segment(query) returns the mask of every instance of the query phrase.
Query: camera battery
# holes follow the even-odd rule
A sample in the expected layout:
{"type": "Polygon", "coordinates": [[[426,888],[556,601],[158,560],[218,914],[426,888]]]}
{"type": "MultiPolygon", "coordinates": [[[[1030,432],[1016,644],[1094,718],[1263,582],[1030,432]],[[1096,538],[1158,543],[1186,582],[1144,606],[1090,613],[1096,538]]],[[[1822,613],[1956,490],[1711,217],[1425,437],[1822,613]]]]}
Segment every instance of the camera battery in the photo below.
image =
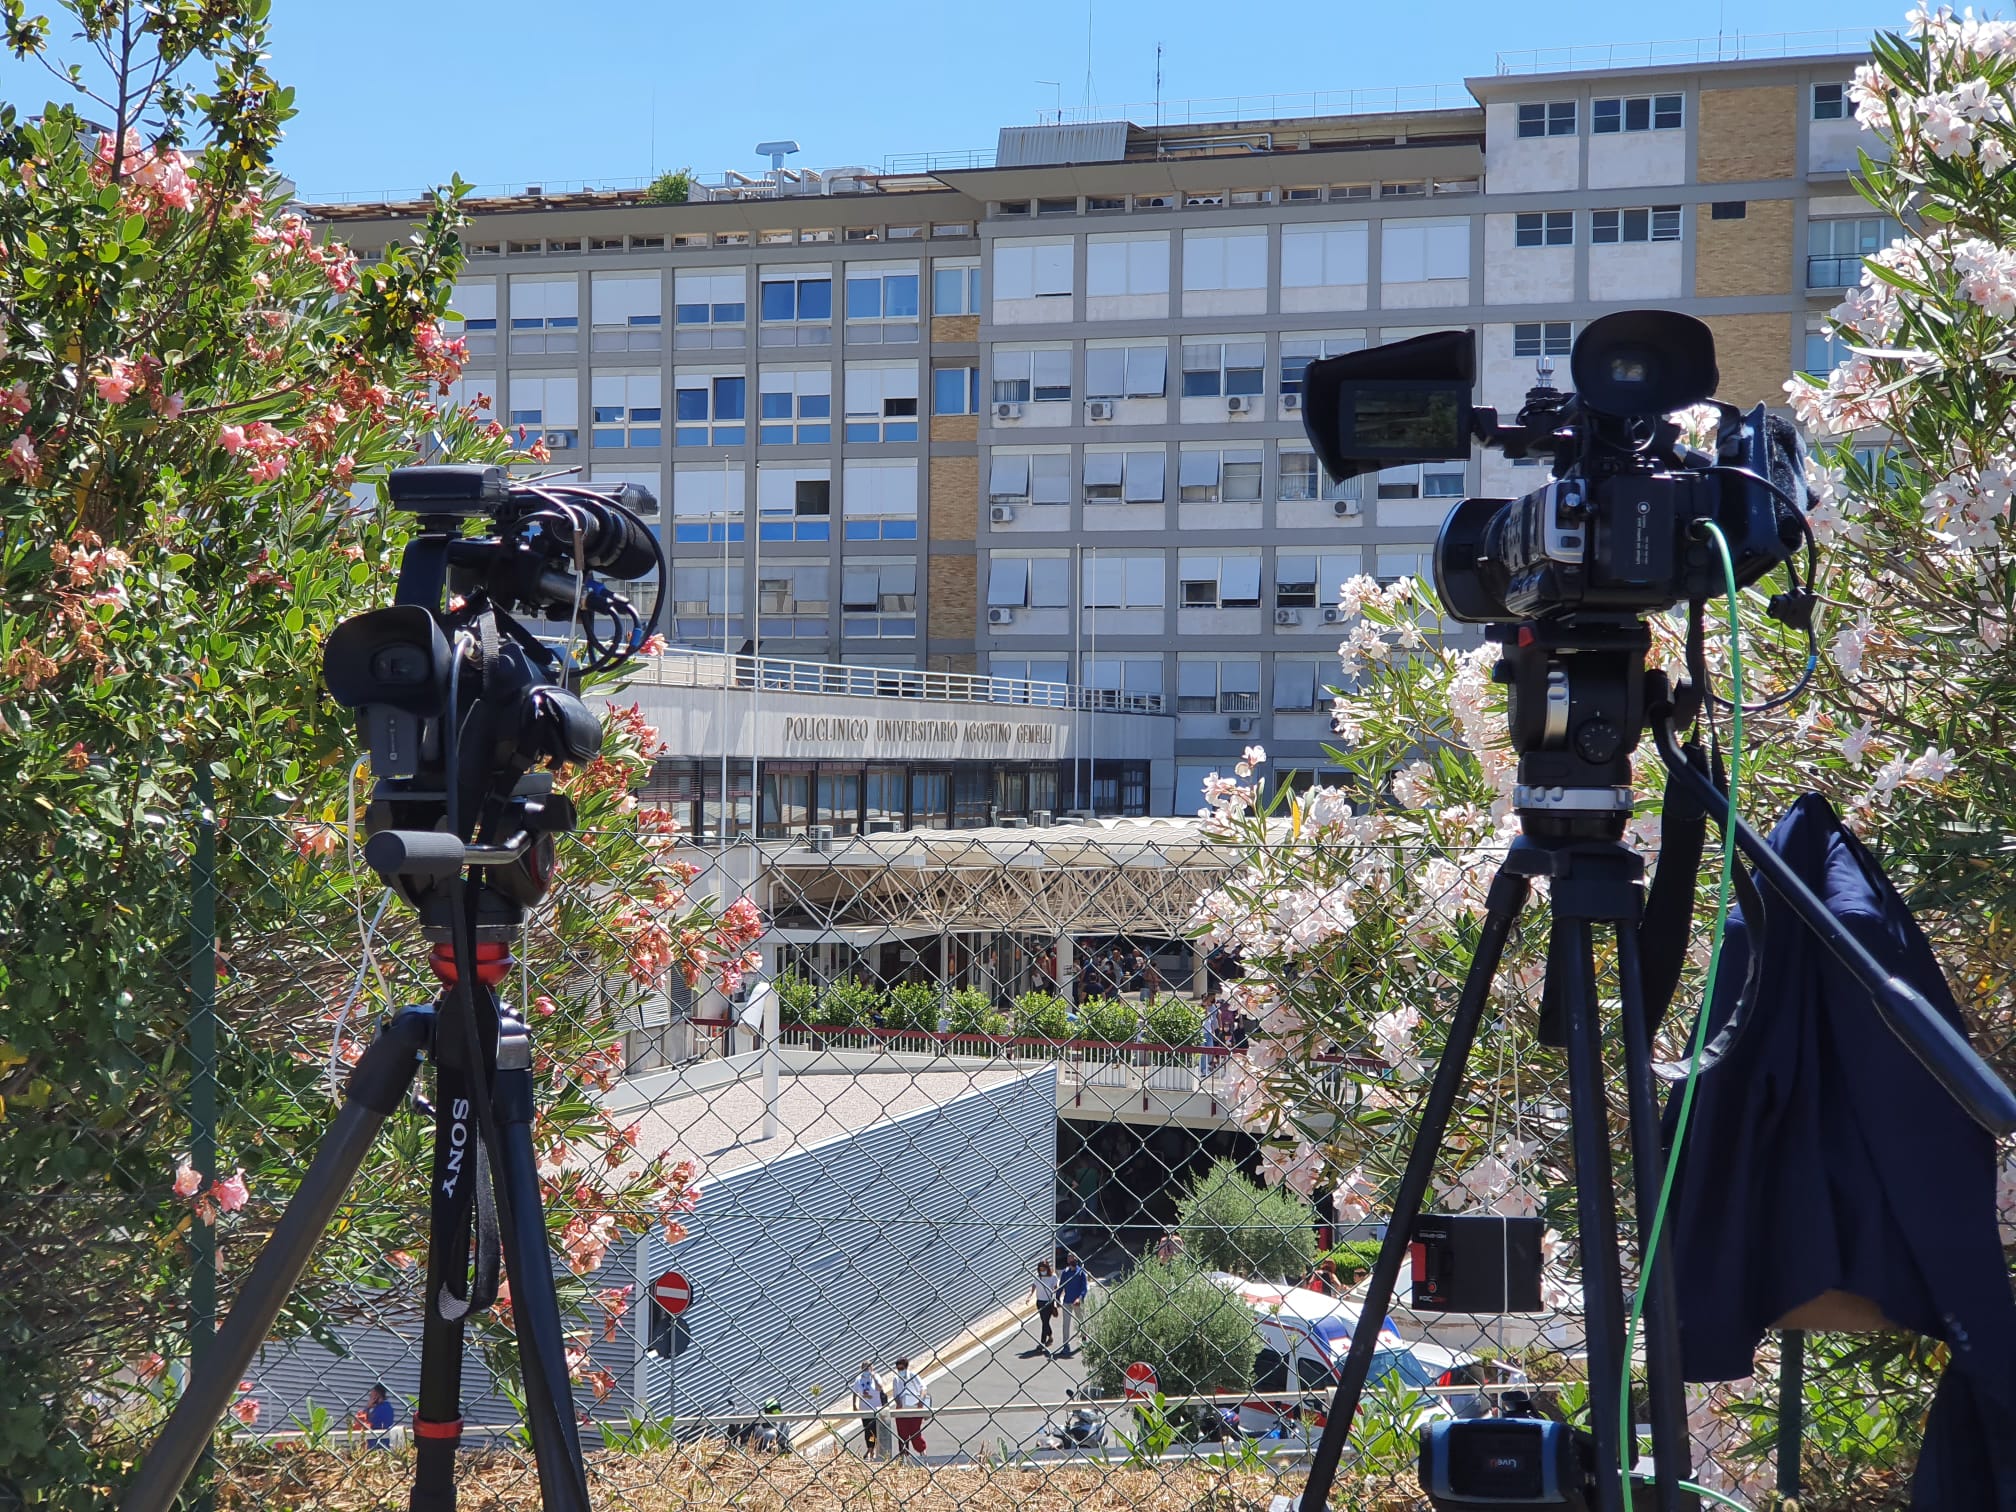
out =
{"type": "Polygon", "coordinates": [[[1542,1219],[1440,1214],[1419,1216],[1412,1231],[1412,1305],[1416,1310],[1492,1314],[1540,1310],[1542,1219]]]}
{"type": "Polygon", "coordinates": [[[1424,1428],[1420,1444],[1419,1475],[1422,1488],[1438,1512],[1485,1512],[1504,1507],[1559,1507],[1584,1512],[1591,1506],[1588,1487],[1592,1444],[1566,1424],[1536,1419],[1484,1419],[1434,1422],[1424,1428]]]}

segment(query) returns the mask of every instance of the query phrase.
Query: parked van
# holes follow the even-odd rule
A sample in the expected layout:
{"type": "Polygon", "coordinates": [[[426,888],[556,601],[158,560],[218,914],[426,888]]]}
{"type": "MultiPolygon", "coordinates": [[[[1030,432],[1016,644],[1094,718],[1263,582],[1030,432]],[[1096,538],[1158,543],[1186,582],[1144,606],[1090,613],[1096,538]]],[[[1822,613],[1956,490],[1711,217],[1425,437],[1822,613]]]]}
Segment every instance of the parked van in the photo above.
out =
{"type": "MultiPolygon", "coordinates": [[[[1359,1309],[1351,1303],[1309,1289],[1250,1280],[1225,1272],[1213,1272],[1209,1278],[1252,1309],[1263,1346],[1256,1365],[1254,1389],[1258,1393],[1311,1392],[1311,1398],[1302,1404],[1249,1399],[1238,1406],[1237,1425],[1241,1432],[1257,1437],[1278,1431],[1285,1433],[1320,1427],[1329,1392],[1333,1391],[1359,1319],[1359,1309]]],[[[1417,1358],[1390,1318],[1384,1321],[1368,1378],[1368,1388],[1393,1378],[1411,1388],[1435,1386],[1438,1374],[1417,1358]]],[[[1448,1409],[1432,1398],[1421,1406],[1420,1419],[1450,1416],[1448,1409]]]]}

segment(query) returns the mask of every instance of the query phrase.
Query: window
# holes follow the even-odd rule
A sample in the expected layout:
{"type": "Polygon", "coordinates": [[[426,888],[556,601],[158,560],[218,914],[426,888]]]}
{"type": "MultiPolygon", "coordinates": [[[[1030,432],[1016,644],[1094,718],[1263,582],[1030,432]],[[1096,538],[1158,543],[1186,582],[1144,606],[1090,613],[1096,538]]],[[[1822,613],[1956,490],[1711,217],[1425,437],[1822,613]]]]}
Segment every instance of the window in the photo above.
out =
{"type": "Polygon", "coordinates": [[[1073,198],[1047,198],[1036,201],[1036,212],[1039,216],[1046,215],[1071,215],[1077,213],[1077,200],[1073,198]]]}
{"type": "Polygon", "coordinates": [[[1816,219],[1808,223],[1807,285],[1814,289],[1848,287],[1860,282],[1862,258],[1884,248],[1901,235],[1899,223],[1886,217],[1862,217],[1837,219],[1816,219]]]}
{"type": "Polygon", "coordinates": [[[920,327],[919,280],[916,263],[889,265],[862,264],[848,269],[846,279],[846,339],[854,344],[903,343],[918,341],[920,327]]]}
{"type": "Polygon", "coordinates": [[[980,405],[979,369],[975,366],[937,367],[933,372],[934,398],[934,413],[941,415],[969,415],[977,413],[980,405]]]}
{"type": "Polygon", "coordinates": [[[1279,608],[1306,608],[1333,607],[1340,601],[1342,585],[1361,571],[1361,559],[1357,553],[1316,555],[1284,554],[1278,557],[1276,567],[1275,606],[1279,608]]]}
{"type": "Polygon", "coordinates": [[[1163,502],[1165,498],[1166,474],[1166,455],[1162,450],[1118,451],[1095,451],[1088,448],[1083,459],[1083,479],[1087,503],[1118,503],[1163,502]]]}
{"type": "Polygon", "coordinates": [[[1805,335],[1805,345],[1803,371],[1824,380],[1838,366],[1852,355],[1844,338],[1839,333],[1829,330],[1809,330],[1805,335]]]}
{"type": "MultiPolygon", "coordinates": [[[[990,557],[987,605],[993,607],[1070,608],[1070,561],[1067,555],[1005,556],[997,552],[990,557]]],[[[1062,681],[1063,666],[1058,665],[1056,681],[1062,681]]]]}
{"type": "Polygon", "coordinates": [[[1331,658],[1327,664],[1314,660],[1281,657],[1276,659],[1272,706],[1276,712],[1298,714],[1328,710],[1333,691],[1324,682],[1323,674],[1336,667],[1336,658],[1331,658]]]}
{"type": "Polygon", "coordinates": [[[1164,565],[1161,553],[1121,554],[1088,548],[1081,560],[1082,600],[1086,608],[1161,608],[1164,603],[1164,565]]]}
{"type": "MultiPolygon", "coordinates": [[[[1006,657],[996,654],[989,657],[989,677],[1018,683],[1067,684],[1069,680],[1069,660],[1052,657],[1006,657]]],[[[1028,689],[1010,689],[1007,701],[1027,702],[1031,694],[1028,689]]],[[[991,700],[1000,701],[1002,697],[1001,689],[990,692],[991,700]]],[[[1065,582],[1068,590],[1068,570],[1065,582]]]]}
{"type": "Polygon", "coordinates": [[[829,465],[823,463],[810,466],[758,465],[759,539],[766,541],[824,541],[831,538],[831,486],[829,465]]]}
{"type": "MultiPolygon", "coordinates": [[[[1083,661],[1082,684],[1086,687],[1102,693],[1122,694],[1134,699],[1154,700],[1150,707],[1159,709],[1163,687],[1162,658],[1158,655],[1144,656],[1087,656],[1083,661]]],[[[1101,700],[1110,706],[1119,700],[1101,700]]]]}
{"type": "Polygon", "coordinates": [[[1424,197],[1428,189],[1426,181],[1387,181],[1380,184],[1380,198],[1424,197]]]}
{"type": "Polygon", "coordinates": [[[1592,131],[1597,134],[1681,129],[1684,120],[1683,97],[1679,94],[1663,94],[1654,96],[1595,99],[1592,105],[1592,131]]]}
{"type": "Polygon", "coordinates": [[[1186,446],[1179,455],[1179,501],[1187,503],[1258,503],[1262,490],[1262,452],[1258,447],[1221,450],[1217,448],[1195,449],[1186,446]]]}
{"type": "Polygon", "coordinates": [[[1515,214],[1515,243],[1518,247],[1567,246],[1573,244],[1574,216],[1571,211],[1551,211],[1547,212],[1527,212],[1515,214]]]}
{"type": "Polygon", "coordinates": [[[681,371],[675,375],[675,445],[680,447],[714,445],[743,445],[746,434],[746,378],[741,374],[681,371]]]}
{"type": "Polygon", "coordinates": [[[933,223],[930,233],[933,238],[971,238],[974,234],[974,225],[970,221],[960,223],[933,223]]]}
{"type": "Polygon", "coordinates": [[[758,605],[763,635],[781,638],[821,638],[826,635],[831,594],[831,568],[824,562],[791,563],[764,563],[758,581],[758,605]]]}
{"type": "Polygon", "coordinates": [[[1536,359],[1542,357],[1568,356],[1573,347],[1574,323],[1564,321],[1519,323],[1513,326],[1512,355],[1516,358],[1536,359]]]}
{"type": "Polygon", "coordinates": [[[1517,134],[1519,138],[1535,138],[1549,136],[1573,136],[1576,132],[1577,102],[1566,101],[1521,103],[1518,107],[1517,134]]]}
{"type": "Polygon", "coordinates": [[[1332,185],[1328,194],[1331,202],[1343,202],[1357,200],[1366,200],[1373,197],[1373,186],[1369,183],[1332,185]]]}
{"type": "Polygon", "coordinates": [[[1150,345],[1088,344],[1086,355],[1086,394],[1089,399],[1162,398],[1166,392],[1167,346],[1159,342],[1150,345]]]}
{"type": "Polygon", "coordinates": [[[675,324],[677,345],[695,348],[742,348],[746,342],[746,279],[743,272],[681,271],[675,273],[675,324]]]}
{"type": "Polygon", "coordinates": [[[844,464],[842,505],[844,538],[848,540],[913,540],[917,538],[918,465],[915,459],[849,459],[844,464]]]}
{"type": "Polygon", "coordinates": [[[1591,241],[1598,244],[1679,241],[1681,229],[1681,214],[1679,206],[1662,206],[1592,211],[1591,241]]]}
{"type": "Polygon", "coordinates": [[[1260,558],[1258,554],[1244,555],[1201,554],[1184,551],[1179,553],[1178,582],[1180,607],[1186,609],[1257,608],[1260,602],[1260,558]]]}
{"type": "Polygon", "coordinates": [[[1385,283],[1404,283],[1468,277],[1470,221],[1466,218],[1414,218],[1386,221],[1382,228],[1382,277],[1385,283]]]}
{"type": "Polygon", "coordinates": [[[517,275],[510,278],[510,351],[515,355],[570,354],[578,351],[578,308],[579,280],[573,275],[517,275]]]}
{"type": "Polygon", "coordinates": [[[996,449],[991,457],[988,492],[989,502],[999,504],[1065,504],[1069,503],[1071,462],[1068,452],[1006,452],[996,449]]]}
{"type": "Polygon", "coordinates": [[[1125,196],[1094,196],[1086,197],[1085,208],[1087,214],[1121,212],[1127,210],[1127,201],[1125,196]]]}
{"type": "Polygon", "coordinates": [[[760,275],[761,344],[768,346],[823,345],[831,340],[832,280],[826,268],[816,270],[764,269],[760,275]]]}
{"type": "Polygon", "coordinates": [[[760,376],[760,419],[758,440],[763,444],[825,444],[832,440],[831,368],[824,366],[805,368],[778,368],[765,365],[760,376]]]}
{"type": "Polygon", "coordinates": [[[524,447],[541,440],[554,452],[578,447],[578,386],[576,376],[569,374],[564,376],[514,376],[510,379],[508,423],[524,447]]]}
{"type": "Polygon", "coordinates": [[[981,311],[980,269],[977,262],[948,263],[941,260],[934,264],[933,281],[933,315],[938,316],[978,315],[981,311]]]}
{"type": "Polygon", "coordinates": [[[459,283],[452,293],[451,308],[462,317],[459,328],[472,358],[494,356],[497,351],[497,287],[494,278],[459,283]]]}
{"type": "Polygon", "coordinates": [[[992,395],[995,403],[1066,402],[1072,398],[1071,372],[1071,353],[1069,348],[1025,349],[1000,348],[994,349],[992,395]]]}
{"type": "Polygon", "coordinates": [[[1154,233],[1143,235],[1092,235],[1087,240],[1087,292],[1089,296],[1167,295],[1169,288],[1169,241],[1166,234],[1154,233]]]}
{"type": "Polygon", "coordinates": [[[1182,396],[1186,398],[1220,396],[1258,396],[1264,390],[1264,344],[1258,337],[1241,340],[1195,344],[1185,343],[1182,349],[1182,396]]]}
{"type": "Polygon", "coordinates": [[[1381,500],[1414,500],[1426,498],[1461,498],[1465,487],[1464,464],[1445,462],[1432,464],[1412,464],[1382,470],[1378,475],[1376,497],[1381,500]]]}
{"type": "Polygon", "coordinates": [[[674,468],[672,494],[673,540],[678,543],[737,542],[744,540],[743,469],[706,465],[674,468]]]}
{"type": "Polygon", "coordinates": [[[1425,552],[1381,551],[1377,554],[1376,579],[1383,586],[1390,586],[1404,578],[1427,578],[1430,571],[1430,554],[1425,552]]]}
{"type": "Polygon", "coordinates": [[[993,297],[998,301],[1069,297],[1073,289],[1072,246],[1069,241],[1058,242],[1020,238],[998,240],[994,247],[993,297]]]}
{"type": "Polygon", "coordinates": [[[1362,337],[1330,335],[1318,336],[1283,336],[1280,346],[1280,392],[1285,395],[1302,394],[1307,366],[1312,361],[1362,349],[1364,343],[1362,337]]]}
{"type": "Polygon", "coordinates": [[[1287,225],[1282,228],[1282,255],[1281,280],[1284,287],[1333,287],[1365,284],[1367,277],[1368,229],[1363,221],[1340,225],[1287,225]]]}
{"type": "Polygon", "coordinates": [[[662,283],[658,274],[596,274],[591,279],[592,350],[596,352],[656,352],[662,349],[662,283]]]}
{"type": "Polygon", "coordinates": [[[1337,482],[1325,480],[1313,451],[1289,450],[1285,449],[1280,452],[1277,497],[1283,501],[1300,501],[1357,499],[1360,494],[1360,480],[1356,477],[1337,482]]]}
{"type": "Polygon", "coordinates": [[[1185,659],[1179,662],[1178,713],[1249,713],[1258,711],[1260,684],[1258,659],[1185,659]]]}
{"type": "Polygon", "coordinates": [[[661,376],[656,372],[636,373],[609,373],[597,371],[591,379],[592,430],[591,441],[593,448],[657,447],[662,444],[661,376]]]}
{"type": "Polygon", "coordinates": [[[1747,218],[1747,201],[1717,201],[1711,203],[1711,219],[1716,221],[1739,220],[1747,218]]]}
{"type": "Polygon", "coordinates": [[[714,641],[741,633],[745,601],[743,578],[739,563],[728,566],[677,565],[673,569],[673,612],[676,637],[684,641],[714,641]]]}
{"type": "Polygon", "coordinates": [[[1264,228],[1235,232],[1185,232],[1183,248],[1183,289],[1190,291],[1260,290],[1266,287],[1267,239],[1264,228]]]}
{"type": "Polygon", "coordinates": [[[916,636],[916,592],[917,570],[915,560],[875,563],[850,560],[843,562],[842,575],[843,634],[851,638],[908,638],[916,636]]]}
{"type": "Polygon", "coordinates": [[[1847,117],[1846,85],[1838,82],[1816,84],[1812,86],[1811,118],[1816,121],[1842,120],[1847,117]]]}
{"type": "Polygon", "coordinates": [[[918,436],[918,370],[915,364],[847,363],[845,378],[845,439],[851,442],[914,441],[918,436]]]}
{"type": "Polygon", "coordinates": [[[481,372],[465,368],[451,384],[443,407],[449,410],[470,408],[479,422],[501,418],[496,414],[496,376],[494,372],[481,372]]]}

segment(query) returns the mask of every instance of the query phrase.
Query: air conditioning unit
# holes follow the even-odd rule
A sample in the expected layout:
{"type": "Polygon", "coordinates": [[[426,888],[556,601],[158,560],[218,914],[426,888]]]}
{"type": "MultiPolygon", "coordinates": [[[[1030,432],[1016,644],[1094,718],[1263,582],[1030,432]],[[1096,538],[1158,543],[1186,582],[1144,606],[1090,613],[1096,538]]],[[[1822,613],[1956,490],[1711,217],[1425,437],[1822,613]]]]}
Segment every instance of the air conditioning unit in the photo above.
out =
{"type": "Polygon", "coordinates": [[[864,826],[864,834],[893,834],[899,832],[901,827],[899,821],[892,818],[876,818],[867,820],[864,826]]]}
{"type": "Polygon", "coordinates": [[[1341,607],[1331,606],[1323,609],[1323,624],[1335,624],[1344,623],[1346,619],[1345,614],[1341,607]]]}
{"type": "Polygon", "coordinates": [[[829,825],[808,826],[805,836],[806,849],[817,852],[824,852],[831,848],[834,837],[834,828],[829,825]]]}
{"type": "Polygon", "coordinates": [[[1233,716],[1228,719],[1228,729],[1230,733],[1237,735],[1253,734],[1256,724],[1256,718],[1252,716],[1233,716]]]}
{"type": "Polygon", "coordinates": [[[1281,395],[1281,409],[1284,414],[1296,413],[1302,409],[1302,395],[1298,393],[1289,393],[1281,395]]]}
{"type": "Polygon", "coordinates": [[[1007,607],[990,607],[988,611],[988,624],[993,625],[1008,625],[1013,623],[1015,616],[1013,608],[1007,607]]]}
{"type": "Polygon", "coordinates": [[[1031,824],[1035,827],[1048,827],[1054,824],[1055,820],[1054,812],[1049,810],[1033,810],[1029,816],[1031,824]]]}
{"type": "Polygon", "coordinates": [[[1088,419],[1093,422],[1112,421],[1115,411],[1114,401],[1105,399],[1088,400],[1088,419]]]}
{"type": "Polygon", "coordinates": [[[996,826],[1001,828],[1018,829],[1029,827],[1030,820],[1024,816],[1001,816],[996,821],[996,826]]]}
{"type": "Polygon", "coordinates": [[[1358,516],[1360,512],[1360,504],[1358,500],[1352,499],[1338,499],[1333,501],[1333,514],[1340,518],[1349,518],[1358,516]]]}
{"type": "Polygon", "coordinates": [[[1289,626],[1298,625],[1301,621],[1299,609],[1292,607],[1276,608],[1274,623],[1278,626],[1289,626]]]}
{"type": "Polygon", "coordinates": [[[1022,414],[1022,404],[1012,402],[1002,402],[994,405],[993,415],[996,421],[1020,420],[1022,414]]]}
{"type": "Polygon", "coordinates": [[[1015,518],[1015,507],[1008,505],[992,505],[989,510],[990,522],[996,524],[1004,524],[1012,522],[1015,518]]]}
{"type": "Polygon", "coordinates": [[[1256,398],[1249,396],[1235,396],[1227,397],[1226,406],[1228,413],[1237,414],[1255,412],[1258,402],[1256,398]]]}

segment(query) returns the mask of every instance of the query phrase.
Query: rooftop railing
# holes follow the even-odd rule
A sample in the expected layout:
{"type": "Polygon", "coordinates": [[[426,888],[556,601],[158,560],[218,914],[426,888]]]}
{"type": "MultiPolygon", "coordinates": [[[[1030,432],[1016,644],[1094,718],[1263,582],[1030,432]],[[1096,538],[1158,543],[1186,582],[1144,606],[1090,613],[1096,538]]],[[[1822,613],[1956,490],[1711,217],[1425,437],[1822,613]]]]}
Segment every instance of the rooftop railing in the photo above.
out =
{"type": "Polygon", "coordinates": [[[1836,29],[1749,35],[1734,33],[1708,37],[1625,43],[1586,43],[1497,53],[1495,73],[1507,75],[1712,64],[1722,62],[1867,53],[1870,38],[1866,30],[1836,29]]]}
{"type": "Polygon", "coordinates": [[[1144,128],[1454,109],[1476,109],[1476,101],[1461,84],[1435,84],[1334,90],[1315,90],[1064,108],[1042,113],[1037,125],[1069,125],[1125,120],[1144,128]]]}

